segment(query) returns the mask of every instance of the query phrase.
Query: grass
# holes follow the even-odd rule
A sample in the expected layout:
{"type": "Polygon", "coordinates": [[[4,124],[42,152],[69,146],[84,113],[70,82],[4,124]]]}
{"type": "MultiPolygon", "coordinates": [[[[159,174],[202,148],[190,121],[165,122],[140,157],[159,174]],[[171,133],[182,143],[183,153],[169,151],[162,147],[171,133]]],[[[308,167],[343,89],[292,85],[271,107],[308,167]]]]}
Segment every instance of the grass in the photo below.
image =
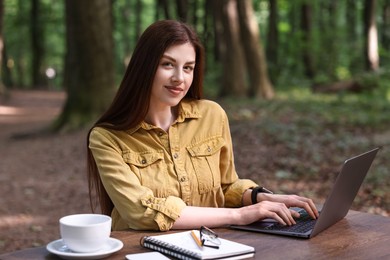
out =
{"type": "MultiPolygon", "coordinates": [[[[226,110],[230,119],[234,144],[239,151],[249,136],[253,136],[252,141],[248,145],[258,144],[277,157],[270,163],[264,163],[253,162],[257,168],[269,173],[266,178],[279,180],[298,181],[302,180],[318,182],[325,182],[330,181],[329,170],[336,171],[341,162],[348,157],[359,154],[377,146],[382,146],[367,178],[362,203],[372,200],[372,203],[390,213],[390,195],[388,189],[390,185],[390,163],[389,159],[390,155],[390,89],[385,85],[370,92],[355,94],[348,93],[334,94],[316,94],[305,88],[295,88],[277,92],[275,100],[224,99],[218,101],[226,110]]],[[[249,175],[255,173],[249,171],[249,175]]]]}

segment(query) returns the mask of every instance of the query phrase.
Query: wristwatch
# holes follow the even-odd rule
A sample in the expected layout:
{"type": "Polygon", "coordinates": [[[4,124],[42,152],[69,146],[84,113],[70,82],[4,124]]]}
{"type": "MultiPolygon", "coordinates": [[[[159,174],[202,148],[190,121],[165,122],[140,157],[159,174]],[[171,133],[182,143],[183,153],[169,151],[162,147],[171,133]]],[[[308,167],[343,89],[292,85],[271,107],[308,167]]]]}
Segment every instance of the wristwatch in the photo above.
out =
{"type": "Polygon", "coordinates": [[[260,193],[264,193],[273,194],[273,192],[263,187],[258,186],[254,188],[253,187],[251,194],[251,196],[252,204],[256,204],[257,202],[257,194],[260,193]]]}

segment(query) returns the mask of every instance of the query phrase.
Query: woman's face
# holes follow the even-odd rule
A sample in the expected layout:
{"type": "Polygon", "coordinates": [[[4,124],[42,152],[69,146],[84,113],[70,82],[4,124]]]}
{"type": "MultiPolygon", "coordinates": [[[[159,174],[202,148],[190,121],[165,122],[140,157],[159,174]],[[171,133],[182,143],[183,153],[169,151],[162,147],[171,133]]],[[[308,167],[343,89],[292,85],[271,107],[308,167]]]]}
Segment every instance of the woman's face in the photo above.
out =
{"type": "Polygon", "coordinates": [[[176,106],[187,93],[192,83],[196,57],[195,48],[189,43],[184,43],[186,44],[175,45],[168,48],[164,53],[160,61],[153,81],[150,106],[163,108],[167,106],[172,107],[176,106]]]}

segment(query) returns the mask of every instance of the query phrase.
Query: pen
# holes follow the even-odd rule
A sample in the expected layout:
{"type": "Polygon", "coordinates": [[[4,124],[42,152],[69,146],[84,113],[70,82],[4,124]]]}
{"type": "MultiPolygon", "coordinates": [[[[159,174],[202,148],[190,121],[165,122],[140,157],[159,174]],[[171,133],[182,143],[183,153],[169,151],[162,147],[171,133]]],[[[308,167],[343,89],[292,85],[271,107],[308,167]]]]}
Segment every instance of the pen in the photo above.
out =
{"type": "Polygon", "coordinates": [[[199,247],[202,248],[202,243],[194,231],[193,229],[191,232],[191,235],[194,240],[199,247]]]}

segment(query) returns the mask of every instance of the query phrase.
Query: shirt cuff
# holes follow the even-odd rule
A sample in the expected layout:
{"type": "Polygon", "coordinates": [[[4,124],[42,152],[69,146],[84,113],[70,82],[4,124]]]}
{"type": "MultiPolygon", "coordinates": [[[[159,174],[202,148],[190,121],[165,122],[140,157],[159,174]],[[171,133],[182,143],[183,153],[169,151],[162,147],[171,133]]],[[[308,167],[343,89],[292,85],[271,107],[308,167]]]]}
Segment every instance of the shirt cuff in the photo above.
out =
{"type": "Polygon", "coordinates": [[[225,195],[225,206],[230,208],[237,207],[241,207],[242,205],[242,197],[244,192],[248,189],[254,188],[254,187],[258,186],[256,183],[251,180],[247,179],[240,179],[234,183],[226,190],[225,195]]]}
{"type": "Polygon", "coordinates": [[[181,212],[186,206],[183,200],[177,197],[171,196],[166,197],[168,198],[151,198],[144,200],[142,200],[142,204],[147,207],[157,211],[156,216],[155,214],[154,220],[158,226],[160,231],[166,231],[171,229],[174,223],[179,217],[181,212]]]}

